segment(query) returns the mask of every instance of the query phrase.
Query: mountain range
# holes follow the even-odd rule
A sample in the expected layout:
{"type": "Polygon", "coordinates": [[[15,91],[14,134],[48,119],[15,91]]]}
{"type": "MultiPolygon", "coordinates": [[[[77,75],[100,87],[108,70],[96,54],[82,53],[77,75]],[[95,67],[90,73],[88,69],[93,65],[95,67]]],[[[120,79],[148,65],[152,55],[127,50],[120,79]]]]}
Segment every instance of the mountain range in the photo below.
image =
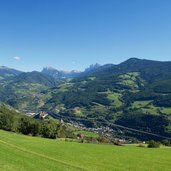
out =
{"type": "Polygon", "coordinates": [[[103,70],[109,67],[113,66],[113,64],[109,64],[103,65],[101,66],[100,64],[96,63],[97,64],[93,64],[91,65],[83,71],[71,70],[73,71],[61,71],[51,67],[47,67],[43,68],[42,73],[49,75],[57,79],[66,78],[70,78],[70,79],[79,77],[86,76],[98,71],[103,70]]]}
{"type": "MultiPolygon", "coordinates": [[[[42,73],[46,75],[48,75],[56,79],[65,79],[69,78],[70,79],[82,76],[85,76],[93,73],[100,70],[103,70],[109,67],[113,66],[113,64],[99,65],[101,64],[96,63],[91,65],[83,71],[74,70],[70,71],[59,70],[55,68],[51,67],[44,67],[40,73],[42,73]]],[[[10,77],[19,75],[20,74],[25,72],[21,71],[4,66],[0,66],[0,79],[2,79],[10,77]]],[[[32,71],[35,72],[37,71],[32,71]]]]}
{"type": "MultiPolygon", "coordinates": [[[[97,64],[91,66],[83,72],[77,72],[73,71],[68,73],[51,68],[45,68],[40,72],[23,73],[15,70],[10,71],[13,75],[4,74],[0,75],[2,78],[0,84],[0,101],[12,106],[24,113],[31,112],[37,112],[41,110],[46,111],[54,118],[62,118],[69,121],[72,120],[83,124],[87,127],[93,127],[108,126],[112,128],[117,135],[124,136],[129,136],[146,139],[147,137],[120,128],[116,128],[113,124],[149,132],[166,136],[171,136],[171,62],[164,62],[133,58],[128,59],[128,60],[117,65],[111,64],[100,66],[97,64]]],[[[6,66],[3,73],[7,72],[6,66]]]]}

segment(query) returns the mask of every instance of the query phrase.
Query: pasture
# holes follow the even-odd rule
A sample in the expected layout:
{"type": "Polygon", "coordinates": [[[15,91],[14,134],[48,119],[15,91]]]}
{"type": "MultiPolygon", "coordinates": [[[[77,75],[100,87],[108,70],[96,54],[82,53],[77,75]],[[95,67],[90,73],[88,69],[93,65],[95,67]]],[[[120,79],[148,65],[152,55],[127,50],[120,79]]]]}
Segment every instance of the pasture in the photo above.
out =
{"type": "Polygon", "coordinates": [[[0,171],[39,171],[37,170],[45,171],[109,171],[171,171],[171,148],[161,147],[163,148],[155,149],[141,148],[133,146],[115,146],[111,145],[91,144],[72,142],[67,142],[59,140],[53,140],[40,138],[36,137],[26,136],[0,130],[0,171]]]}

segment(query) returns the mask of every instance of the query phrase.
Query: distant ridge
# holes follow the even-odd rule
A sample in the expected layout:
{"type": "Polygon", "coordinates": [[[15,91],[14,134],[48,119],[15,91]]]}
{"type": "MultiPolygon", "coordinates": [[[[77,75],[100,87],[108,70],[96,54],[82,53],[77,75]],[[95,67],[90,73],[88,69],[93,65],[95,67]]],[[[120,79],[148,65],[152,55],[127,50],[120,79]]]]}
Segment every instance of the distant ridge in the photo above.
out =
{"type": "Polygon", "coordinates": [[[0,75],[1,79],[7,78],[7,77],[19,75],[19,74],[23,72],[15,69],[14,69],[4,66],[0,66],[0,75]]]}

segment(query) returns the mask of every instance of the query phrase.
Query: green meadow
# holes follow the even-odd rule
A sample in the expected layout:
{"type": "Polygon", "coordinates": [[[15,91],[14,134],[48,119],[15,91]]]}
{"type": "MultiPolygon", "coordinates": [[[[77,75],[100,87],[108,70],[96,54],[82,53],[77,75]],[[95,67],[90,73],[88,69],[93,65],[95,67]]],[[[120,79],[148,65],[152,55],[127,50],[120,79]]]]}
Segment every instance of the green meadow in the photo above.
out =
{"type": "Polygon", "coordinates": [[[164,147],[156,149],[141,148],[133,146],[116,146],[110,145],[90,144],[74,142],[67,142],[59,140],[53,140],[34,137],[28,136],[2,131],[0,129],[0,170],[3,171],[63,171],[171,171],[171,148],[164,147]]]}

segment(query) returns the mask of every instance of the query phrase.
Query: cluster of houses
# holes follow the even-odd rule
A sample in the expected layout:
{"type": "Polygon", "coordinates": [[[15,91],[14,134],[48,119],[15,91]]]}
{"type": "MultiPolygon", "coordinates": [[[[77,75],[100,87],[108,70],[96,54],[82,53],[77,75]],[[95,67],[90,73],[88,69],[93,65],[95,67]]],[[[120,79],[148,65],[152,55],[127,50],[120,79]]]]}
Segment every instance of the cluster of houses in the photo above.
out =
{"type": "MultiPolygon", "coordinates": [[[[88,131],[96,133],[102,136],[117,142],[122,143],[126,143],[126,140],[124,139],[118,138],[114,138],[113,135],[114,130],[109,127],[105,127],[93,128],[88,128],[86,127],[82,124],[71,121],[70,123],[67,123],[68,125],[73,126],[84,131],[88,131]]],[[[77,139],[84,139],[85,135],[83,134],[79,134],[77,137],[77,139]]]]}
{"type": "MultiPolygon", "coordinates": [[[[82,130],[86,131],[95,132],[93,133],[98,133],[100,135],[109,139],[113,138],[113,134],[114,130],[108,127],[92,128],[88,128],[86,127],[82,124],[71,121],[70,123],[65,123],[71,126],[73,126],[82,130]]],[[[29,116],[41,119],[46,119],[49,114],[48,113],[44,111],[40,111],[39,113],[29,112],[25,114],[28,116],[29,116]]],[[[84,139],[85,135],[83,134],[79,134],[77,138],[78,139],[84,139]]],[[[116,138],[115,140],[122,143],[125,143],[125,140],[123,139],[116,138]]],[[[63,126],[64,123],[63,118],[62,120],[61,118],[60,122],[63,126]]]]}

